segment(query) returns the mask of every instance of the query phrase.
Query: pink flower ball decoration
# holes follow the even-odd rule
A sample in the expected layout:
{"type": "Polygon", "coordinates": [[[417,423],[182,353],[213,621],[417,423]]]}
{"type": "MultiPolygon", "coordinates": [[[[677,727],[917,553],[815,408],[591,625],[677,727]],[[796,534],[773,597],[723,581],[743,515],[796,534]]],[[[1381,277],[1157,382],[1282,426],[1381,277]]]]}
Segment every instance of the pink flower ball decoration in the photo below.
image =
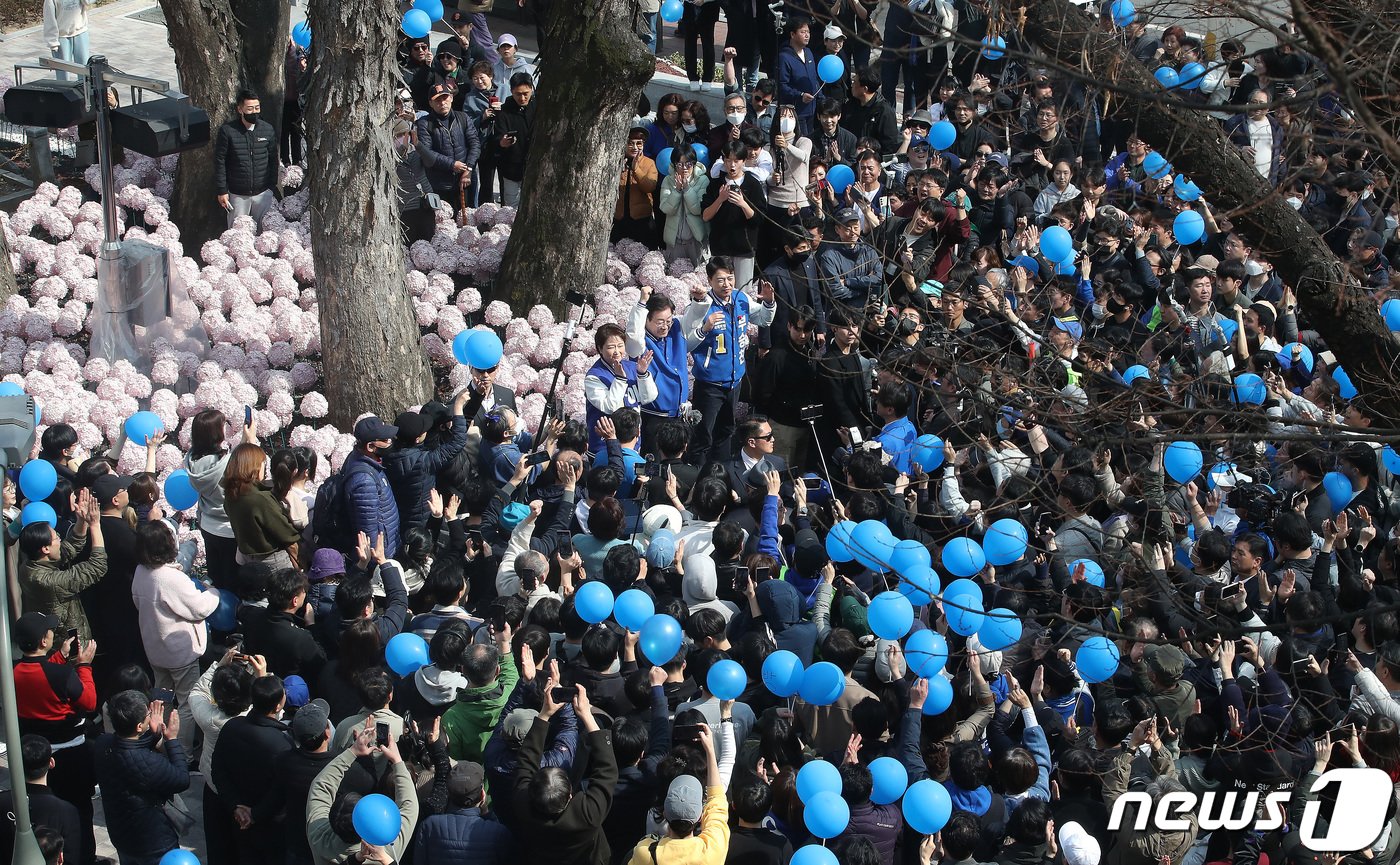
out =
{"type": "Polygon", "coordinates": [[[426,274],[417,270],[410,270],[405,273],[404,280],[405,287],[411,296],[418,297],[427,289],[428,283],[428,279],[426,274]]]}
{"type": "Polygon", "coordinates": [[[186,393],[180,395],[177,409],[177,413],[180,418],[191,418],[200,411],[200,407],[193,393],[186,393]]]}
{"type": "Polygon", "coordinates": [[[456,306],[443,306],[438,313],[436,333],[443,341],[450,341],[459,333],[466,328],[465,316],[456,306]]]}
{"type": "Polygon", "coordinates": [[[92,451],[101,445],[103,440],[103,434],[96,424],[85,420],[71,423],[78,436],[79,443],[85,450],[92,451]]]}
{"type": "Polygon", "coordinates": [[[635,284],[635,280],[629,267],[620,260],[610,259],[606,266],[606,279],[608,283],[616,285],[628,285],[635,284]]]}
{"type": "Polygon", "coordinates": [[[280,415],[265,409],[255,411],[259,434],[272,434],[282,429],[288,423],[280,415]]]}
{"type": "Polygon", "coordinates": [[[593,361],[582,353],[578,351],[572,351],[564,357],[563,372],[568,376],[573,376],[583,374],[591,367],[593,361]]]}
{"type": "Polygon", "coordinates": [[[422,297],[423,302],[427,304],[434,310],[435,314],[448,304],[451,291],[450,286],[446,288],[436,284],[430,284],[430,287],[424,293],[422,297]]]}
{"type": "Polygon", "coordinates": [[[642,243],[629,239],[623,239],[616,244],[613,250],[616,256],[632,268],[637,267],[648,250],[642,243]]]}
{"type": "Polygon", "coordinates": [[[491,302],[484,311],[483,318],[486,323],[493,327],[504,327],[509,323],[512,317],[512,312],[509,306],[503,301],[496,300],[491,302]]]}
{"type": "Polygon", "coordinates": [[[425,272],[436,268],[437,254],[430,243],[421,240],[415,242],[409,249],[409,258],[415,269],[425,272]]]}
{"type": "Polygon", "coordinates": [[[274,342],[267,353],[268,362],[275,368],[289,368],[295,361],[295,353],[290,342],[274,342]]]}
{"type": "Polygon", "coordinates": [[[138,399],[144,399],[149,398],[153,390],[151,380],[145,376],[139,375],[125,382],[126,392],[127,395],[138,399]]]}
{"type": "Polygon", "coordinates": [[[526,319],[531,327],[538,329],[542,328],[554,322],[553,314],[549,307],[542,304],[537,304],[531,308],[527,314],[526,319]]]}
{"type": "Polygon", "coordinates": [[[452,362],[452,353],[450,343],[446,343],[437,333],[427,333],[420,338],[420,346],[429,359],[430,363],[436,366],[449,366],[452,362]]]}
{"type": "Polygon", "coordinates": [[[492,225],[496,216],[499,212],[501,208],[497,204],[488,202],[481,205],[471,213],[471,220],[473,224],[479,227],[488,227],[492,225]]]}
{"type": "Polygon", "coordinates": [[[290,373],[294,386],[298,390],[306,390],[315,387],[321,377],[312,364],[305,362],[298,362],[292,366],[290,373]]]}
{"type": "Polygon", "coordinates": [[[517,341],[526,335],[532,333],[532,327],[524,318],[512,318],[505,326],[505,339],[508,341],[517,341]]]}
{"type": "Polygon", "coordinates": [[[694,264],[689,258],[679,258],[670,263],[668,270],[669,275],[674,276],[680,276],[692,272],[696,269],[694,264]]]}
{"type": "Polygon", "coordinates": [[[514,388],[518,395],[523,395],[529,392],[537,383],[539,376],[537,372],[533,367],[526,365],[518,365],[513,368],[515,381],[514,388]]]}
{"type": "Polygon", "coordinates": [[[282,169],[282,183],[284,187],[288,187],[294,189],[298,189],[303,185],[305,178],[304,169],[298,165],[291,165],[282,169]]]}

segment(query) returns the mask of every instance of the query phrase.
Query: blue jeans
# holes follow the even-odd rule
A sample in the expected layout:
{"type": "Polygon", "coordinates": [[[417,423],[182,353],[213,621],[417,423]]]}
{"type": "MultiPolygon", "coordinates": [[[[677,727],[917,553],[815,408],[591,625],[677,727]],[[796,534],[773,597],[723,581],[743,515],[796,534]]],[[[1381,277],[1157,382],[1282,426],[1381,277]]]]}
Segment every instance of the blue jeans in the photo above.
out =
{"type": "Polygon", "coordinates": [[[648,29],[648,40],[647,45],[648,49],[654,56],[658,54],[659,46],[660,19],[659,12],[653,13],[645,14],[645,19],[648,29]]]}
{"type": "MultiPolygon", "coordinates": [[[[90,56],[88,31],[84,30],[83,32],[71,37],[59,37],[59,47],[51,49],[52,56],[57,59],[79,64],[86,64],[90,56]]],[[[73,80],[78,76],[62,71],[57,71],[58,80],[73,80]]]]}

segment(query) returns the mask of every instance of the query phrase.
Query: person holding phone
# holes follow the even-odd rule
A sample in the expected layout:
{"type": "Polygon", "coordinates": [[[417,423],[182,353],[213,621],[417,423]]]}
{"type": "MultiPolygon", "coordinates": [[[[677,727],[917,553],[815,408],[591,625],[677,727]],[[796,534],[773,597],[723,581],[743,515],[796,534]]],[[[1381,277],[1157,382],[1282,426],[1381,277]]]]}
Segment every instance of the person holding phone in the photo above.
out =
{"type": "Polygon", "coordinates": [[[536,109],[533,99],[535,88],[534,79],[528,71],[517,71],[508,78],[509,99],[505,100],[496,118],[491,150],[502,180],[504,206],[519,208],[521,186],[532,140],[536,109]]]}

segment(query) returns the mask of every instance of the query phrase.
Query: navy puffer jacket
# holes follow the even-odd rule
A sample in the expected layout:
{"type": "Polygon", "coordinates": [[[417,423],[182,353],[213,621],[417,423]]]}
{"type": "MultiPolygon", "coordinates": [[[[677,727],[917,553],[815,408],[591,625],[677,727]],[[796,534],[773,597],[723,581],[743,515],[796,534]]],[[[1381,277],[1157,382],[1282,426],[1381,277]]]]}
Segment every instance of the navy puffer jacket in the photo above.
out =
{"type": "Polygon", "coordinates": [[[438,472],[455,458],[465,447],[469,435],[465,416],[455,416],[450,433],[437,448],[431,449],[421,445],[397,449],[385,455],[383,465],[398,506],[401,532],[415,526],[422,527],[426,525],[429,516],[428,497],[438,472]]]}
{"type": "Polygon", "coordinates": [[[179,837],[160,806],[173,795],[189,788],[187,758],[178,739],[166,740],[163,751],[154,750],[155,737],[148,734],[134,740],[119,738],[107,733],[95,742],[96,773],[101,792],[110,838],[123,860],[154,860],[179,846],[179,837]]]}
{"type": "Polygon", "coordinates": [[[414,862],[451,862],[455,865],[507,865],[514,852],[515,845],[511,833],[503,824],[489,816],[483,816],[477,807],[456,809],[429,817],[419,826],[414,844],[414,862]]]}
{"type": "Polygon", "coordinates": [[[393,492],[382,464],[357,449],[346,460],[342,469],[347,474],[344,489],[353,531],[365,533],[373,545],[375,536],[383,532],[385,554],[391,558],[397,555],[400,543],[399,513],[393,492]]]}
{"type": "Polygon", "coordinates": [[[429,182],[435,190],[441,192],[453,189],[457,185],[458,177],[453,170],[454,163],[459,161],[474,168],[480,154],[480,142],[476,124],[463,111],[453,110],[443,117],[432,112],[417,120],[418,147],[429,182]]]}

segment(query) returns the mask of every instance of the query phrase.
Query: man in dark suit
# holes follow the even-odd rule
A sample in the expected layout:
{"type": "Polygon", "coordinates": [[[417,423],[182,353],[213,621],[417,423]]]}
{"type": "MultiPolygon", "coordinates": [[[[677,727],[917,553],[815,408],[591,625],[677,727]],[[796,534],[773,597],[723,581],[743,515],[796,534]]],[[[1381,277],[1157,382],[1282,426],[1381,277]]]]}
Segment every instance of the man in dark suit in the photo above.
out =
{"type": "Polygon", "coordinates": [[[752,415],[737,428],[735,437],[741,446],[735,458],[725,463],[726,474],[731,488],[745,499],[750,491],[763,485],[762,474],[774,470],[784,477],[784,498],[790,497],[791,487],[787,475],[789,468],[785,460],[774,453],[774,436],[771,425],[766,417],[761,415],[752,415]]]}
{"type": "Polygon", "coordinates": [[[818,244],[811,235],[817,229],[803,229],[795,227],[783,233],[783,256],[768,265],[763,276],[772,283],[778,303],[772,324],[759,329],[759,348],[772,349],[775,333],[781,337],[786,335],[788,318],[795,311],[807,306],[816,314],[818,342],[825,342],[825,316],[821,287],[821,278],[813,252],[818,244]]]}
{"type": "Polygon", "coordinates": [[[699,474],[699,467],[686,464],[682,459],[690,441],[690,425],[678,418],[671,418],[658,423],[646,449],[655,459],[662,469],[659,477],[651,479],[647,486],[649,504],[670,504],[666,489],[666,473],[676,476],[676,496],[682,502],[686,502],[699,474]]]}
{"type": "MultiPolygon", "coordinates": [[[[64,841],[65,861],[80,865],[90,860],[83,858],[91,852],[83,849],[84,836],[78,811],[73,805],[55,795],[47,785],[47,777],[54,764],[50,742],[43,736],[35,734],[22,735],[20,747],[24,777],[28,798],[31,824],[36,827],[43,826],[58,832],[64,841]]],[[[0,855],[11,857],[14,843],[13,791],[7,790],[0,793],[0,855]]]]}

